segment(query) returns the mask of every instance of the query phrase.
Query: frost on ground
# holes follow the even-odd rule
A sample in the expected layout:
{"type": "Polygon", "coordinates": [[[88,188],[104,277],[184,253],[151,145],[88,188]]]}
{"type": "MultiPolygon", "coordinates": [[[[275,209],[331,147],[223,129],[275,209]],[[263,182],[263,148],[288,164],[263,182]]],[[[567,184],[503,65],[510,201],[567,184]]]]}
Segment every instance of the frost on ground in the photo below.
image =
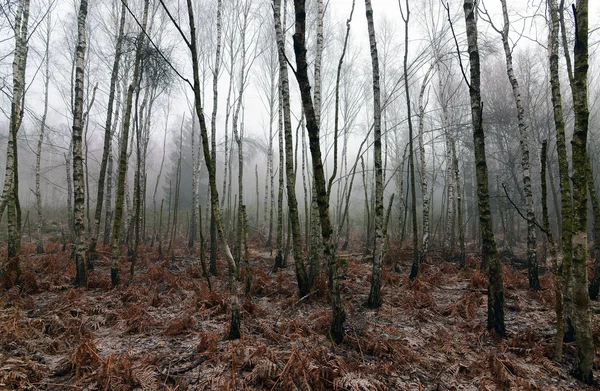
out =
{"type": "MultiPolygon", "coordinates": [[[[442,254],[432,254],[417,280],[409,282],[410,254],[388,253],[388,261],[400,256],[400,274],[385,268],[383,289],[384,305],[376,311],[363,306],[369,292],[370,264],[349,253],[341,253],[341,286],[347,317],[345,341],[340,345],[332,345],[327,336],[331,315],[325,276],[319,277],[313,294],[299,299],[292,267],[272,272],[273,257],[260,251],[251,251],[252,291],[243,301],[243,337],[239,340],[225,341],[229,324],[228,291],[223,262],[220,276],[212,278],[212,290],[209,290],[196,254],[181,250],[168,257],[160,257],[154,249],[147,248],[132,281],[111,290],[106,249],[100,249],[100,258],[90,275],[88,289],[75,289],[70,284],[75,267],[57,244],[47,244],[47,254],[35,255],[33,245],[22,244],[22,286],[0,293],[0,389],[61,390],[486,390],[588,390],[568,373],[576,350],[573,343],[566,344],[562,362],[552,362],[554,323],[552,280],[548,272],[541,277],[542,292],[529,292],[526,271],[504,259],[507,339],[502,340],[485,329],[487,276],[478,269],[476,257],[470,257],[462,270],[442,254]]],[[[594,314],[594,338],[600,341],[600,322],[594,314]]],[[[121,259],[122,271],[129,270],[128,259],[121,259]]],[[[594,301],[593,313],[599,309],[594,301]]]]}

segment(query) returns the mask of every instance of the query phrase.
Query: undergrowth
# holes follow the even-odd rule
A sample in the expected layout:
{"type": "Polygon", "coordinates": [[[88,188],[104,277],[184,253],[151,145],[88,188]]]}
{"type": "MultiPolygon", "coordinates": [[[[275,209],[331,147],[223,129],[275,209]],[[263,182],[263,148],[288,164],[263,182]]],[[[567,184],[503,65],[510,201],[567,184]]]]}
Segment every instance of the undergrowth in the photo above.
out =
{"type": "MultiPolygon", "coordinates": [[[[479,268],[479,258],[469,255],[464,268],[453,262],[444,261],[444,254],[432,253],[429,264],[422,265],[419,277],[410,282],[407,277],[411,259],[395,247],[389,252],[383,276],[383,307],[371,311],[362,306],[369,292],[370,265],[350,252],[339,254],[346,262],[339,282],[348,318],[344,343],[335,346],[327,338],[331,317],[326,276],[318,275],[313,293],[299,299],[292,267],[272,272],[273,258],[258,245],[251,247],[252,290],[242,301],[243,328],[241,340],[226,342],[229,318],[229,297],[225,263],[219,260],[220,277],[212,277],[212,289],[208,288],[196,252],[177,250],[174,257],[160,257],[155,249],[147,248],[133,279],[113,290],[110,283],[107,249],[100,246],[95,270],[90,273],[87,290],[71,287],[74,267],[57,243],[46,243],[46,254],[36,255],[33,246],[23,246],[21,286],[0,291],[0,389],[179,390],[421,390],[561,390],[573,386],[582,388],[567,372],[574,355],[573,345],[566,345],[563,362],[551,362],[554,328],[552,281],[549,275],[541,276],[541,292],[528,292],[526,273],[506,264],[504,268],[508,337],[504,340],[485,330],[487,274],[479,268]]],[[[594,336],[600,335],[600,323],[594,318],[594,336]]],[[[128,271],[128,259],[120,260],[122,272],[128,271]]]]}

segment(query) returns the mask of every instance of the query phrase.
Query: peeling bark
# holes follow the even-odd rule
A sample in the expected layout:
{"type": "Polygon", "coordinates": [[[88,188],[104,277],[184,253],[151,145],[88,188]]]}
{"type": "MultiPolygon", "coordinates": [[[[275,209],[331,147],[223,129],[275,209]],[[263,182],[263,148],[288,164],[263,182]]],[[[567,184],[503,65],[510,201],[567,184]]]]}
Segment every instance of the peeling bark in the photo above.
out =
{"type": "Polygon", "coordinates": [[[76,272],[75,285],[80,286],[87,286],[86,240],[86,235],[84,219],[85,203],[85,188],[83,166],[82,135],[83,129],[83,105],[85,54],[87,45],[86,36],[86,21],[88,9],[88,5],[87,0],[81,0],[78,17],[78,40],[75,53],[76,59],[75,82],[75,87],[72,135],[73,173],[74,211],[75,258],[76,272]]]}
{"type": "Polygon", "coordinates": [[[367,302],[368,308],[379,308],[381,305],[381,279],[384,248],[383,221],[384,208],[383,201],[383,178],[381,142],[381,97],[380,86],[379,63],[375,33],[372,4],[370,0],[365,0],[366,15],[369,35],[370,48],[372,67],[372,84],[374,100],[373,128],[374,130],[374,157],[375,179],[375,208],[374,212],[375,228],[375,241],[373,257],[373,267],[371,285],[369,296],[367,302]]]}

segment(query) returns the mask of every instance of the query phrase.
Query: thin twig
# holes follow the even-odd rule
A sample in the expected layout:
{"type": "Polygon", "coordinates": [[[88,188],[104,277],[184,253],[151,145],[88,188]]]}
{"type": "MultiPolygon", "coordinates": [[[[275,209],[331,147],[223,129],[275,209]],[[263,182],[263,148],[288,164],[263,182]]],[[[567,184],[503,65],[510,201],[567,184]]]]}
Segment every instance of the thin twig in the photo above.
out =
{"type": "Polygon", "coordinates": [[[294,357],[295,351],[296,348],[294,347],[291,353],[290,357],[287,362],[277,380],[273,386],[272,387],[270,391],[273,391],[285,373],[291,362],[293,357],[294,357]]]}
{"type": "Polygon", "coordinates": [[[532,223],[536,225],[544,234],[548,234],[548,230],[540,225],[535,219],[530,219],[525,216],[518,207],[512,200],[509,196],[507,190],[506,186],[503,182],[502,186],[504,190],[506,196],[508,200],[513,206],[521,217],[527,221],[532,223]]]}
{"type": "MultiPolygon", "coordinates": [[[[128,6],[126,0],[121,0],[124,5],[137,24],[141,29],[144,34],[152,45],[157,51],[161,57],[167,64],[176,74],[182,81],[186,82],[189,86],[193,88],[192,83],[179,72],[164,55],[141,24],[135,15],[128,6]]],[[[189,48],[189,43],[183,33],[175,22],[168,10],[164,4],[161,0],[163,7],[174,24],[181,34],[183,38],[189,48]]]]}
{"type": "Polygon", "coordinates": [[[449,23],[455,43],[460,67],[463,78],[469,89],[471,89],[472,88],[467,78],[462,62],[460,49],[458,41],[454,30],[452,21],[451,19],[449,3],[444,4],[442,1],[442,6],[446,9],[449,23]]]}

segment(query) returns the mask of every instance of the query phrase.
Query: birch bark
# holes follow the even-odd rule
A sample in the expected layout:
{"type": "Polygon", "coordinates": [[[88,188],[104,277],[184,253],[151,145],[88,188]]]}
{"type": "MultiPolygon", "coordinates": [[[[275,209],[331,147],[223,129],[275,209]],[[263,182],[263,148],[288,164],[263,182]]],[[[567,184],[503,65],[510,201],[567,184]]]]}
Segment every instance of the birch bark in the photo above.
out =
{"type": "Polygon", "coordinates": [[[372,68],[373,108],[374,154],[375,182],[375,206],[374,211],[375,233],[375,241],[373,257],[373,263],[372,278],[370,292],[367,302],[368,308],[377,308],[381,306],[381,279],[382,269],[384,240],[383,231],[383,216],[384,212],[383,197],[383,182],[381,130],[381,99],[380,84],[379,63],[373,16],[373,8],[370,0],[365,0],[366,15],[369,37],[372,68]]]}
{"type": "Polygon", "coordinates": [[[506,334],[504,319],[504,295],[502,271],[493,230],[490,207],[488,183],[488,174],[482,118],[483,107],[481,99],[480,78],[481,80],[480,59],[478,45],[478,35],[475,14],[474,0],[465,0],[463,7],[465,16],[470,64],[470,82],[469,89],[471,104],[471,113],[475,156],[477,191],[480,228],[483,246],[482,251],[482,264],[487,267],[489,280],[488,291],[488,308],[487,329],[493,329],[503,338],[506,334]]]}
{"type": "Polygon", "coordinates": [[[76,274],[75,285],[80,286],[87,286],[86,237],[84,218],[85,206],[85,187],[83,167],[82,133],[83,131],[83,101],[84,85],[85,55],[87,45],[86,36],[86,23],[88,8],[87,0],[81,0],[78,17],[78,38],[75,55],[76,56],[75,85],[72,142],[73,165],[74,215],[75,255],[76,274]]]}
{"type": "Polygon", "coordinates": [[[118,260],[120,256],[120,240],[122,225],[123,207],[125,195],[125,185],[127,169],[129,133],[131,120],[133,93],[137,88],[140,79],[141,55],[145,36],[144,32],[147,24],[148,14],[149,0],[145,0],[142,21],[142,27],[137,39],[133,78],[131,83],[128,88],[123,119],[123,126],[121,138],[121,149],[119,159],[118,177],[114,219],[111,242],[111,281],[113,286],[118,285],[119,281],[118,260]]]}
{"type": "Polygon", "coordinates": [[[504,24],[500,32],[501,34],[506,61],[507,74],[510,82],[517,110],[518,126],[520,135],[521,163],[523,174],[523,186],[526,202],[527,224],[527,248],[528,270],[529,288],[535,291],[540,290],[540,285],[538,275],[538,266],[536,250],[536,228],[534,223],[535,217],[535,208],[532,191],[530,168],[529,147],[528,143],[529,137],[529,130],[525,118],[525,109],[521,97],[520,87],[513,68],[512,53],[512,49],[509,42],[509,30],[510,26],[506,2],[506,0],[501,0],[504,24]]]}

